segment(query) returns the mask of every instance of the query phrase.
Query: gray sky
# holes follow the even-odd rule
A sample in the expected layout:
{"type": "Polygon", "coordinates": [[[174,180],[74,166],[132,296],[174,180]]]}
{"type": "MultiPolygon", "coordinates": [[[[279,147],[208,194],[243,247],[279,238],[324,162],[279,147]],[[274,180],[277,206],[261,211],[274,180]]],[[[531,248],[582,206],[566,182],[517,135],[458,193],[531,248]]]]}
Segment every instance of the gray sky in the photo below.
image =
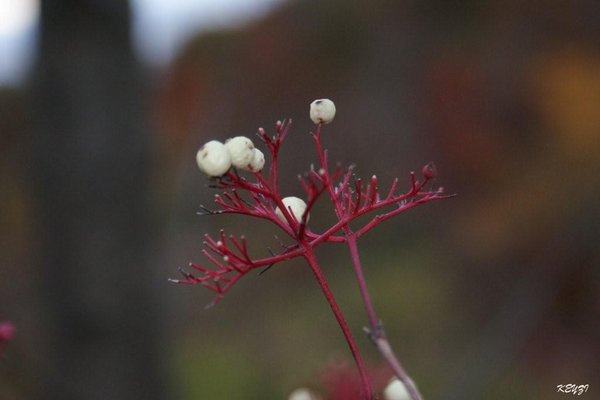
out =
{"type": "MultiPolygon", "coordinates": [[[[225,27],[233,27],[264,15],[271,9],[286,0],[130,0],[134,17],[133,32],[136,50],[142,59],[153,66],[160,67],[169,63],[180,47],[188,38],[196,32],[225,27]]],[[[0,85],[18,85],[27,74],[33,60],[40,0],[0,0],[0,85]]]]}

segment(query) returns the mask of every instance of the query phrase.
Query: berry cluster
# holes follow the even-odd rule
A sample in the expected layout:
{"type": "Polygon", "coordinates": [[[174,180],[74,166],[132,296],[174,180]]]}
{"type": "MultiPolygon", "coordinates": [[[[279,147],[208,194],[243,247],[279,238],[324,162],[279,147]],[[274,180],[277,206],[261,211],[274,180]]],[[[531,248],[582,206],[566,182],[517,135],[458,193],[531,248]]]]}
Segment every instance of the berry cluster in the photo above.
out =
{"type": "Polygon", "coordinates": [[[224,144],[216,140],[212,140],[203,145],[197,153],[196,158],[198,166],[204,173],[211,177],[218,177],[224,175],[232,167],[251,172],[260,172],[264,166],[265,160],[264,154],[258,149],[254,147],[253,143],[249,138],[242,136],[238,136],[227,140],[224,144]]]}

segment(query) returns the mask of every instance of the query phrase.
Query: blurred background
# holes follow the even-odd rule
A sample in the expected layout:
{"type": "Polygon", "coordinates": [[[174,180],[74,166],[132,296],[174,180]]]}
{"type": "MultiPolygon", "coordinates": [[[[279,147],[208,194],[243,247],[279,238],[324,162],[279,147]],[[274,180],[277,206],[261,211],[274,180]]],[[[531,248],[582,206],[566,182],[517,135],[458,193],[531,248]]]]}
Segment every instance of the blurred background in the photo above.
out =
{"type": "MultiPolygon", "coordinates": [[[[468,1],[223,0],[219,1],[95,0],[0,0],[0,321],[12,321],[17,333],[0,358],[0,399],[284,399],[296,386],[311,386],[334,400],[335,385],[355,375],[347,346],[308,268],[300,262],[283,262],[262,275],[249,274],[218,306],[205,310],[213,295],[199,287],[176,286],[166,281],[190,261],[201,263],[202,234],[224,228],[233,233],[245,233],[257,255],[276,242],[269,226],[242,218],[196,216],[199,204],[211,204],[213,192],[195,165],[195,151],[205,141],[240,135],[252,136],[260,125],[271,132],[277,119],[292,118],[295,124],[282,154],[282,192],[301,196],[295,177],[316,160],[308,132],[314,128],[307,115],[311,100],[327,96],[335,101],[339,113],[323,134],[332,160],[355,165],[358,176],[378,175],[383,188],[396,176],[407,189],[410,173],[433,159],[439,168],[438,183],[459,197],[412,210],[365,236],[360,243],[367,282],[392,344],[426,399],[551,399],[566,396],[556,392],[559,384],[590,384],[583,398],[596,398],[600,385],[600,206],[600,2],[592,0],[468,1]]],[[[367,323],[345,248],[330,245],[317,253],[380,390],[391,374],[361,329],[367,323]]],[[[324,203],[312,218],[314,231],[325,226],[331,216],[324,203]]]]}

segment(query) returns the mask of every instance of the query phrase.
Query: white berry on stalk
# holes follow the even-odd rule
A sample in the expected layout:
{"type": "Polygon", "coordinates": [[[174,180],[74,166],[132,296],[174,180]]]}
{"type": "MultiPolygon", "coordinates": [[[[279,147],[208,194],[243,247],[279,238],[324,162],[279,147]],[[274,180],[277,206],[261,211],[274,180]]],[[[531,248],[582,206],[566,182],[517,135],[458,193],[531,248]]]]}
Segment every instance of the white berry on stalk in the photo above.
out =
{"type": "MultiPolygon", "coordinates": [[[[296,221],[300,222],[307,207],[306,203],[301,199],[297,197],[291,196],[282,199],[283,204],[289,213],[291,209],[291,215],[296,221]]],[[[282,211],[278,207],[275,211],[279,219],[285,223],[288,223],[282,211]]],[[[308,223],[308,215],[306,220],[308,223]]]]}
{"type": "Polygon", "coordinates": [[[252,160],[253,156],[254,145],[252,141],[248,138],[243,136],[237,136],[226,141],[225,146],[229,152],[231,157],[231,162],[234,167],[242,169],[246,167],[252,160]]]}
{"type": "Polygon", "coordinates": [[[242,169],[250,172],[259,172],[263,169],[265,162],[265,157],[263,153],[259,149],[255,148],[254,148],[253,152],[253,156],[250,162],[244,167],[243,166],[242,169]]]}
{"type": "Polygon", "coordinates": [[[312,121],[316,124],[321,124],[319,123],[327,124],[333,121],[336,111],[335,105],[332,100],[326,99],[319,99],[314,101],[310,105],[310,117],[312,121]]]}
{"type": "Polygon", "coordinates": [[[306,388],[298,388],[293,391],[290,395],[288,399],[289,400],[320,400],[321,398],[320,396],[311,390],[306,388]]]}
{"type": "Polygon", "coordinates": [[[197,153],[196,158],[197,164],[201,171],[211,177],[218,177],[224,175],[231,167],[231,157],[229,152],[223,144],[215,139],[204,144],[197,153]]]}
{"type": "Polygon", "coordinates": [[[398,379],[394,377],[386,387],[384,390],[384,400],[412,400],[404,384],[398,379]]]}

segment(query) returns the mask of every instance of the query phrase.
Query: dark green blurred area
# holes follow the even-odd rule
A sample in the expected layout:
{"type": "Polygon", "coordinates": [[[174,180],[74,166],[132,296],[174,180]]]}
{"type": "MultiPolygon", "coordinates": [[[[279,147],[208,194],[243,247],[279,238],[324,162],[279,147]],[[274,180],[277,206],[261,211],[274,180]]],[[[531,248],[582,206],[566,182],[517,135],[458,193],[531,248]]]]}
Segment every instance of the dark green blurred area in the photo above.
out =
{"type": "MultiPolygon", "coordinates": [[[[555,391],[558,384],[590,384],[589,400],[600,387],[600,276],[598,247],[600,180],[600,3],[593,1],[444,1],[370,2],[298,0],[286,3],[264,19],[232,31],[204,34],[192,40],[165,73],[150,72],[130,59],[125,41],[121,56],[90,64],[91,50],[78,60],[77,34],[65,52],[41,56],[34,78],[20,90],[0,90],[0,320],[14,321],[18,334],[0,361],[0,399],[60,398],[283,399],[297,386],[311,386],[327,392],[326,376],[353,362],[338,327],[309,269],[300,262],[280,263],[263,275],[249,274],[215,307],[203,310],[213,297],[201,287],[174,286],[166,281],[189,262],[205,263],[200,253],[204,232],[245,234],[254,254],[264,256],[267,246],[278,246],[270,226],[243,218],[197,217],[198,204],[210,205],[214,194],[194,163],[195,150],[206,140],[253,134],[260,125],[272,133],[275,120],[292,117],[294,125],[281,157],[282,192],[286,195],[302,195],[295,176],[316,162],[307,107],[314,98],[329,97],[337,103],[337,117],[322,134],[331,159],[344,165],[355,163],[358,177],[378,176],[383,189],[398,175],[403,189],[410,185],[409,173],[434,160],[439,172],[437,183],[458,197],[419,207],[384,224],[359,241],[368,285],[393,347],[427,399],[556,399],[566,396],[555,391]],[[105,355],[112,336],[119,337],[113,361],[94,367],[101,371],[113,368],[123,354],[142,371],[121,382],[122,390],[110,391],[68,382],[84,379],[95,353],[105,355]],[[49,212],[41,193],[46,193],[68,219],[70,203],[78,207],[79,219],[104,226],[95,236],[93,224],[70,238],[61,255],[49,258],[47,241],[64,234],[61,219],[40,217],[49,212]],[[46,173],[58,164],[70,172],[79,162],[95,164],[82,179],[61,180],[61,171],[48,174],[64,184],[89,183],[107,198],[89,195],[99,206],[91,210],[69,190],[41,188],[46,173]],[[61,98],[78,95],[95,97],[79,124],[68,124],[63,135],[52,107],[78,108],[80,100],[61,102],[61,98]],[[75,306],[77,323],[56,317],[66,306],[75,306]],[[80,140],[85,140],[88,156],[70,157],[80,140]],[[114,123],[106,123],[110,107],[124,110],[114,123]],[[79,343],[55,339],[77,331],[79,343]],[[151,381],[152,397],[138,388],[147,384],[151,381]],[[87,85],[115,90],[86,92],[87,85]],[[103,86],[102,73],[111,76],[112,85],[103,86]],[[104,128],[126,126],[117,134],[104,128]],[[65,289],[52,292],[56,279],[65,289]],[[44,164],[45,152],[58,152],[44,164]],[[67,300],[60,296],[78,286],[67,300]],[[119,166],[108,175],[103,168],[119,166]],[[68,268],[59,260],[72,260],[68,268]]],[[[361,330],[367,321],[344,246],[320,247],[318,257],[370,367],[388,378],[383,361],[361,330]]],[[[80,36],[100,44],[127,39],[127,13],[114,6],[96,14],[94,2],[81,2],[90,29],[107,32],[80,36]]],[[[326,227],[332,219],[325,197],[310,219],[314,231],[326,227]]],[[[47,4],[41,18],[57,16],[47,4]]],[[[71,28],[85,33],[80,23],[71,28]]],[[[79,3],[65,0],[63,7],[79,3]]],[[[107,373],[106,386],[114,385],[107,373]]]]}

